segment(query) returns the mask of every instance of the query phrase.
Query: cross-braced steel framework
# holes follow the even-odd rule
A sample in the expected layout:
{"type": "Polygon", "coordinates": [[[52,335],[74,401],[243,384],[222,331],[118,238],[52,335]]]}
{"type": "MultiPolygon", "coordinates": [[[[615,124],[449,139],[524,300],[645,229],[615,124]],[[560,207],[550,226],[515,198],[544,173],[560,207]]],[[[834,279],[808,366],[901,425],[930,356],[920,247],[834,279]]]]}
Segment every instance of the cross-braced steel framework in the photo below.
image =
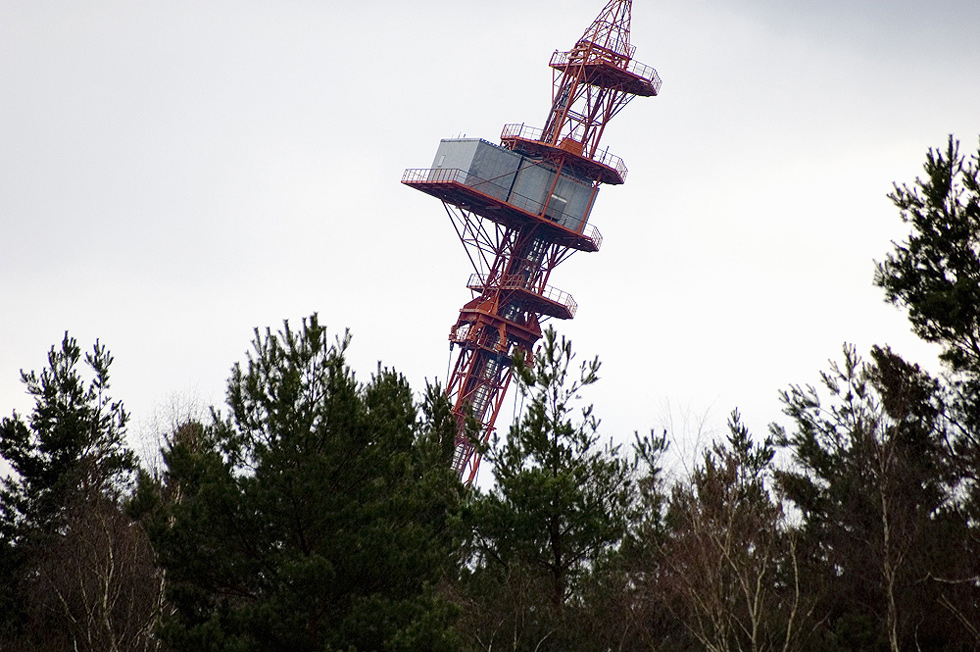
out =
{"type": "Polygon", "coordinates": [[[571,296],[548,285],[552,270],[576,251],[598,252],[602,236],[588,221],[600,184],[623,184],[627,170],[621,159],[598,147],[606,125],[634,96],[657,96],[662,82],[654,69],[632,60],[635,48],[629,43],[631,0],[611,0],[570,51],[556,51],[549,62],[553,72],[552,105],[543,129],[516,123],[504,126],[500,146],[473,139],[442,140],[434,168],[406,170],[403,183],[441,199],[475,270],[467,285],[472,294],[449,333],[450,345],[460,347],[446,387],[458,425],[453,468],[464,483],[473,482],[481,459],[478,443],[489,439],[513,373],[514,362],[529,362],[544,319],[572,319],[578,307],[571,296]]]}

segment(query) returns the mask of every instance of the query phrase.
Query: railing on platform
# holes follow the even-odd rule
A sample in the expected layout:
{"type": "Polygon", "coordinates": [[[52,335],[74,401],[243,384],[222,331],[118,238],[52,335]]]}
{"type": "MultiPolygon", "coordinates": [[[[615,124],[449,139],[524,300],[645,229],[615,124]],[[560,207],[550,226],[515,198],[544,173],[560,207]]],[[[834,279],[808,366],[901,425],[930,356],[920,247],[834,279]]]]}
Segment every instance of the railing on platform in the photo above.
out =
{"type": "MultiPolygon", "coordinates": [[[[653,86],[655,93],[659,93],[660,89],[662,85],[662,81],[657,72],[652,66],[646,65],[631,59],[624,69],[628,72],[648,82],[653,86]]],[[[561,68],[568,64],[571,52],[566,52],[556,51],[553,55],[550,62],[550,66],[561,68]]],[[[610,63],[616,64],[616,62],[610,61],[610,63]]]]}
{"type": "Polygon", "coordinates": [[[615,169],[622,180],[625,181],[628,172],[627,168],[620,157],[610,154],[607,149],[605,150],[596,152],[592,159],[608,167],[615,169]]]}
{"type": "MultiPolygon", "coordinates": [[[[525,290],[552,303],[562,306],[569,312],[570,316],[574,317],[577,311],[577,303],[570,294],[552,286],[547,286],[540,292],[528,287],[526,279],[519,275],[509,275],[504,277],[499,287],[508,290],[525,290]]],[[[481,292],[486,286],[486,275],[479,273],[472,273],[468,280],[467,288],[481,292]]]]}
{"type": "Polygon", "coordinates": [[[544,209],[543,203],[512,191],[508,188],[492,181],[483,179],[460,169],[452,168],[433,168],[429,169],[408,169],[403,173],[402,183],[458,183],[475,189],[497,198],[506,197],[505,202],[520,209],[536,215],[541,215],[544,209]]]}
{"type": "Polygon", "coordinates": [[[594,226],[589,226],[583,231],[582,236],[591,241],[595,246],[597,252],[600,249],[602,241],[602,236],[598,229],[594,226]]]}
{"type": "MultiPolygon", "coordinates": [[[[499,190],[509,190],[498,184],[481,178],[460,169],[452,168],[405,169],[402,178],[402,183],[410,184],[415,183],[436,183],[441,184],[458,183],[479,190],[483,187],[493,186],[499,190]]],[[[504,201],[510,205],[537,216],[541,216],[544,209],[543,203],[511,191],[504,201]]],[[[602,240],[601,235],[596,227],[589,225],[582,231],[581,236],[595,244],[596,251],[600,248],[602,240]]],[[[485,194],[494,197],[499,197],[499,193],[491,191],[485,194]]]]}
{"type": "Polygon", "coordinates": [[[504,125],[501,135],[501,139],[512,138],[518,138],[535,141],[540,141],[543,134],[543,129],[528,126],[523,123],[518,124],[513,123],[504,125]]]}
{"type": "Polygon", "coordinates": [[[631,61],[627,68],[628,71],[649,82],[658,94],[662,85],[662,81],[656,69],[651,66],[635,61],[631,61]]]}
{"type": "Polygon", "coordinates": [[[445,183],[458,182],[467,185],[466,180],[470,175],[466,172],[460,169],[452,168],[419,168],[415,169],[406,169],[402,178],[402,183],[409,183],[430,182],[445,183]]]}
{"type": "MultiPolygon", "coordinates": [[[[540,142],[543,134],[543,130],[520,123],[521,124],[509,124],[505,125],[501,134],[501,140],[505,140],[509,138],[517,138],[530,141],[540,142]]],[[[599,151],[589,159],[610,168],[615,169],[621,179],[625,181],[628,171],[623,161],[620,157],[610,154],[608,149],[599,151]]]]}

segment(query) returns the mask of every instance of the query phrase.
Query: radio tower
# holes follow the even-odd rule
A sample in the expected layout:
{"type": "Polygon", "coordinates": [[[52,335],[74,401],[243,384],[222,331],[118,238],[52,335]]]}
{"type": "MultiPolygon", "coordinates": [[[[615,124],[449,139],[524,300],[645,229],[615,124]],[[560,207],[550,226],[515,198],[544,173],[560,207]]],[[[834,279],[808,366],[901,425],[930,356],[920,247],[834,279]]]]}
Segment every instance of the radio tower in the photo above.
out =
{"type": "Polygon", "coordinates": [[[514,123],[503,126],[500,146],[474,137],[441,140],[431,169],[407,169],[401,182],[441,199],[474,268],[467,285],[473,296],[463,307],[449,335],[450,347],[460,346],[446,389],[458,424],[453,469],[467,485],[475,478],[481,457],[467,430],[469,418],[479,425],[478,440],[488,441],[513,373],[513,360],[531,361],[534,343],[542,336],[541,323],[548,318],[572,319],[578,307],[570,295],[547,285],[553,269],[576,251],[598,252],[602,236],[588,221],[600,184],[622,184],[628,172],[621,159],[598,147],[606,125],[634,96],[657,96],[662,82],[654,69],[633,61],[635,47],[629,43],[631,0],[611,0],[570,51],[553,53],[550,63],[553,73],[552,105],[542,129],[514,123]]]}

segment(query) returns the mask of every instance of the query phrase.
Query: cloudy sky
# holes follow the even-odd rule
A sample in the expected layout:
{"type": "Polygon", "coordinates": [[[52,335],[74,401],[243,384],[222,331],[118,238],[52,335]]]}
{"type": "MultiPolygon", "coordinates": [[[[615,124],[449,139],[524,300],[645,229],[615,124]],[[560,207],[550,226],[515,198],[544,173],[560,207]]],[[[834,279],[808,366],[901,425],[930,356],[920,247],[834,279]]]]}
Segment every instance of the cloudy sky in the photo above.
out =
{"type": "MultiPolygon", "coordinates": [[[[221,404],[229,368],[247,351],[254,330],[317,313],[336,332],[353,331],[352,364],[365,379],[380,361],[405,373],[416,388],[447,374],[449,329],[467,295],[468,262],[439,201],[399,184],[403,169],[429,166],[440,138],[468,135],[497,141],[503,123],[543,124],[550,102],[550,54],[571,47],[602,7],[603,0],[414,1],[0,0],[0,413],[29,410],[18,370],[42,368],[48,348],[68,330],[87,348],[98,338],[114,353],[114,392],[133,413],[134,434],[148,435],[172,404],[221,404]]],[[[721,434],[728,412],[737,406],[756,435],[781,416],[776,392],[790,383],[810,383],[847,340],[863,351],[878,342],[933,368],[934,351],[911,337],[903,313],[885,304],[871,283],[873,266],[906,231],[886,196],[893,181],[911,182],[920,173],[925,152],[954,134],[973,152],[980,132],[980,4],[974,0],[636,0],[632,36],[639,61],[656,67],[665,82],[660,97],[635,100],[610,124],[603,141],[631,169],[626,185],[602,189],[591,219],[605,237],[598,254],[577,254],[555,271],[551,283],[572,294],[580,305],[576,320],[556,324],[583,355],[601,357],[604,378],[590,396],[612,437],[670,424],[677,435],[721,434]]],[[[500,421],[506,424],[514,407],[508,400],[500,421]]]]}

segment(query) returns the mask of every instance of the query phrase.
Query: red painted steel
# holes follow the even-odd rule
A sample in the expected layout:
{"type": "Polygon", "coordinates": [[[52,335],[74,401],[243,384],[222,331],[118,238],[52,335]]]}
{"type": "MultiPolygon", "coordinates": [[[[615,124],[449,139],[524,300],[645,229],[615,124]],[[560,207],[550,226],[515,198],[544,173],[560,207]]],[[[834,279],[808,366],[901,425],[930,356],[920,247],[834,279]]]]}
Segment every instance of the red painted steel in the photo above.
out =
{"type": "Polygon", "coordinates": [[[407,169],[401,182],[441,199],[475,270],[467,285],[474,297],[463,306],[449,336],[451,347],[460,347],[446,387],[458,425],[453,469],[465,484],[473,481],[511,379],[515,362],[530,362],[534,345],[541,336],[541,323],[549,318],[571,319],[578,308],[571,296],[548,285],[552,270],[576,251],[598,251],[602,240],[597,230],[586,223],[600,184],[622,184],[628,171],[620,158],[598,148],[605,126],[634,96],[657,96],[662,82],[654,69],[632,60],[635,48],[629,43],[631,0],[611,0],[570,51],[554,53],[549,64],[554,71],[552,105],[543,128],[506,124],[501,136],[501,146],[520,155],[522,166],[540,166],[553,182],[541,201],[500,186],[498,179],[483,179],[470,171],[451,168],[407,169]],[[561,220],[566,200],[556,195],[559,183],[589,184],[587,210],[574,229],[561,220]]]}

